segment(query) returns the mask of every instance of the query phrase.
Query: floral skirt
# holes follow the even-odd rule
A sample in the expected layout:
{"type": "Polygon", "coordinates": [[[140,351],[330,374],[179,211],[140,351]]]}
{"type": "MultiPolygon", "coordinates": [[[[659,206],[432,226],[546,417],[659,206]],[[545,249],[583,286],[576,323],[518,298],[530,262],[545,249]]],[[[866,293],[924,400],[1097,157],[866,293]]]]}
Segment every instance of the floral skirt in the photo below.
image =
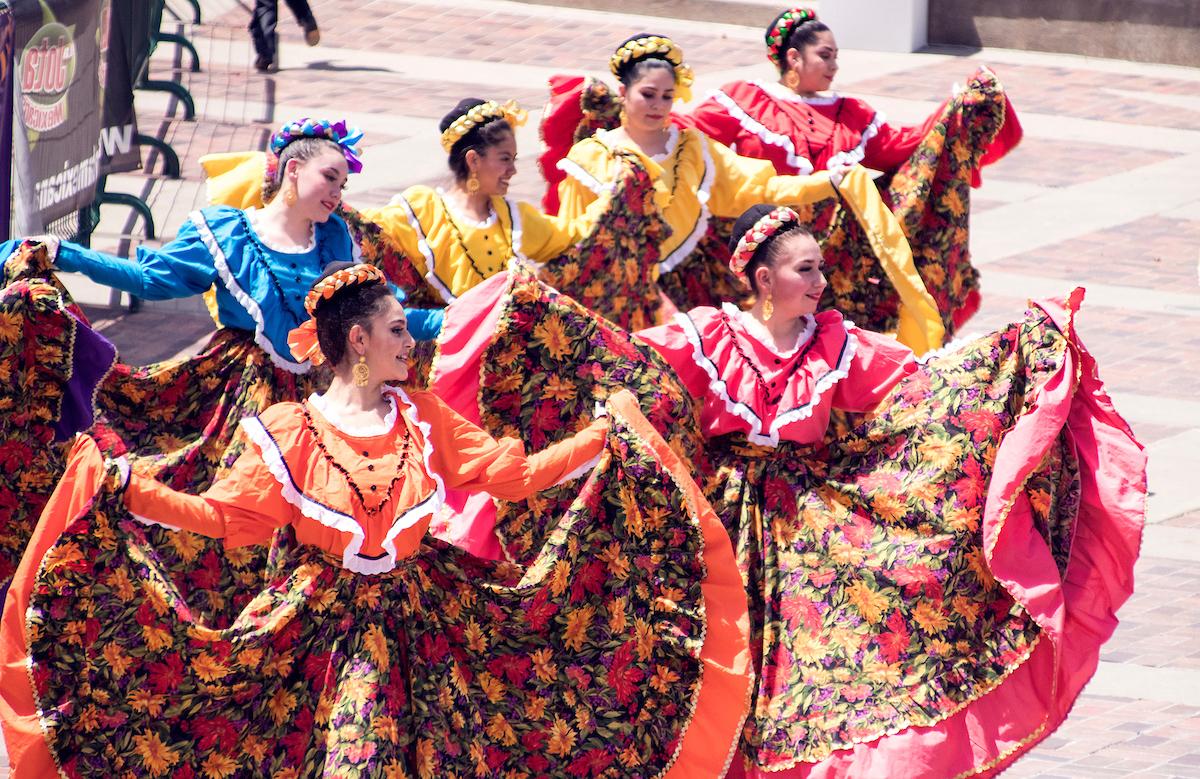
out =
{"type": "MultiPolygon", "coordinates": [[[[134,469],[184,491],[202,491],[231,466],[246,444],[238,433],[238,421],[280,401],[298,400],[321,388],[326,380],[323,373],[294,374],[276,367],[247,330],[219,329],[198,355],[139,367],[114,362],[113,348],[72,313],[73,303],[42,258],[11,259],[5,266],[10,281],[0,300],[0,368],[19,380],[4,385],[10,409],[0,409],[0,452],[11,452],[11,471],[0,458],[0,574],[6,583],[19,563],[42,507],[63,472],[67,444],[54,442],[54,429],[62,429],[61,441],[87,428],[108,453],[126,455],[134,469]],[[103,370],[80,370],[88,357],[103,362],[103,370]],[[94,373],[86,390],[76,385],[94,373]],[[74,402],[63,404],[64,393],[74,402]]],[[[264,560],[228,557],[220,544],[199,536],[152,527],[145,529],[189,605],[217,621],[228,620],[240,607],[243,582],[256,578],[264,560]]]]}
{"type": "Polygon", "coordinates": [[[1130,594],[1144,513],[1145,458],[1127,426],[1113,410],[1088,355],[1073,333],[1079,293],[1063,308],[1049,303],[1028,312],[1024,320],[931,361],[901,383],[871,416],[848,419],[844,435],[809,448],[786,443],[772,450],[731,435],[709,442],[713,469],[705,491],[730,534],[747,584],[752,622],[751,645],[758,677],[755,698],[731,776],[992,776],[1053,731],[1097,666],[1099,648],[1116,626],[1115,611],[1130,594]]]}
{"type": "Polygon", "coordinates": [[[472,776],[685,777],[720,776],[731,759],[751,686],[744,591],[727,537],[684,465],[632,404],[612,403],[610,436],[600,461],[527,567],[484,561],[431,537],[393,572],[369,577],[347,571],[325,552],[297,543],[289,526],[276,533],[252,598],[228,625],[214,624],[189,607],[157,542],[129,515],[94,442],[83,438],[30,546],[37,563],[17,576],[0,635],[0,685],[9,751],[17,775],[84,777],[465,777],[472,776]]]}
{"type": "MultiPolygon", "coordinates": [[[[448,312],[431,386],[450,406],[497,437],[508,436],[523,440],[528,451],[538,451],[569,436],[590,421],[597,404],[619,389],[633,392],[651,425],[687,463],[700,461],[702,446],[691,398],[658,353],[620,328],[539,280],[530,266],[514,263],[510,269],[468,292],[448,312]]],[[[558,517],[573,501],[576,489],[569,482],[518,503],[498,501],[473,514],[470,525],[440,526],[438,534],[480,554],[502,556],[516,563],[528,563],[540,549],[558,517]],[[491,549],[493,538],[500,546],[491,549]]]]}
{"type": "Polygon", "coordinates": [[[30,533],[63,470],[73,433],[93,424],[93,395],[115,362],[115,347],[89,328],[85,316],[71,301],[65,289],[47,272],[48,262],[43,246],[24,242],[4,261],[4,286],[0,293],[0,596],[11,580],[29,540],[30,533]]]}
{"type": "Polygon", "coordinates": [[[633,154],[623,157],[624,173],[619,179],[610,198],[610,207],[597,221],[590,235],[563,255],[544,264],[540,276],[547,284],[622,328],[631,331],[651,326],[659,322],[662,297],[659,286],[654,283],[659,259],[659,246],[670,230],[658,212],[651,177],[633,154]]]}

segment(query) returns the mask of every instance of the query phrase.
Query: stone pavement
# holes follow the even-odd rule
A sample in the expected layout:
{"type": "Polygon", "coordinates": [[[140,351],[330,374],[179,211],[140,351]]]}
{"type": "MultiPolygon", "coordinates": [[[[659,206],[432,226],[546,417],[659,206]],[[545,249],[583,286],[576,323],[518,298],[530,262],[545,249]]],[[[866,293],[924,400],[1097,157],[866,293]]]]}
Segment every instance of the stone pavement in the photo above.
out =
{"type": "MultiPolygon", "coordinates": [[[[1026,141],[1004,161],[987,169],[973,206],[972,249],[983,274],[984,307],[968,329],[982,332],[1019,315],[1028,296],[1063,294],[1078,283],[1089,288],[1080,328],[1116,401],[1148,449],[1151,457],[1149,520],[1134,596],[1121,613],[1122,624],[1103,654],[1101,668],[1064,727],[1006,774],[1015,777],[1200,777],[1200,492],[1188,486],[1200,470],[1200,189],[1200,70],[1001,50],[889,54],[843,50],[838,89],[865,97],[897,123],[919,121],[979,64],[990,63],[1006,84],[1026,130],[1026,141]]],[[[525,154],[513,194],[530,200],[539,197],[536,122],[549,74],[566,71],[604,76],[612,45],[635,31],[663,31],[680,42],[699,77],[697,94],[734,78],[770,77],[758,29],[492,0],[315,0],[322,45],[307,49],[285,10],[281,25],[283,70],[267,77],[253,72],[246,2],[203,0],[205,24],[185,27],[203,56],[203,73],[182,75],[197,97],[198,121],[166,119],[175,107],[163,96],[138,93],[142,128],[171,140],[183,158],[185,179],[176,183],[145,175],[118,176],[109,183],[147,196],[166,238],[205,197],[196,159],[207,152],[262,147],[272,126],[287,118],[310,114],[347,117],[366,131],[365,172],[353,178],[346,199],[357,205],[382,204],[407,184],[442,181],[446,175],[435,124],[462,96],[517,98],[533,111],[518,140],[525,154]]],[[[129,362],[144,362],[194,348],[211,329],[198,300],[148,305],[132,316],[119,309],[91,309],[129,362]]],[[[123,209],[106,209],[96,246],[127,251],[133,243],[123,209]]],[[[152,61],[157,76],[168,76],[179,63],[165,44],[152,61]]],[[[81,297],[102,304],[110,294],[74,279],[81,297]]]]}

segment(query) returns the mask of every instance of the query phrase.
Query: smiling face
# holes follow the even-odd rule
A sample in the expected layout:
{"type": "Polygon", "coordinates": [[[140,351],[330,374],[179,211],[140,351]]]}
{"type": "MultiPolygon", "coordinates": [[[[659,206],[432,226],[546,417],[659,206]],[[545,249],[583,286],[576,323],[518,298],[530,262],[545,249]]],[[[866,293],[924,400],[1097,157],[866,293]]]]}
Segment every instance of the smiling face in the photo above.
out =
{"type": "Polygon", "coordinates": [[[475,176],[479,184],[479,192],[488,196],[503,196],[507,194],[511,178],[516,174],[517,147],[514,135],[510,130],[501,134],[499,138],[481,151],[472,149],[466,153],[466,166],[475,176]]]}
{"type": "Polygon", "coordinates": [[[824,275],[821,249],[814,238],[799,232],[791,232],[777,237],[772,262],[768,265],[764,264],[755,269],[754,275],[758,291],[762,298],[770,297],[774,307],[774,316],[783,319],[792,319],[815,313],[827,283],[824,275]]]}
{"type": "Polygon", "coordinates": [[[391,294],[380,301],[375,312],[365,323],[352,325],[348,334],[349,347],[345,358],[356,363],[360,355],[364,356],[372,380],[382,382],[400,382],[408,379],[412,352],[416,342],[409,331],[403,305],[391,294]]]}
{"type": "Polygon", "coordinates": [[[637,132],[661,131],[667,124],[674,101],[676,85],[674,70],[665,62],[663,67],[655,67],[644,70],[627,86],[623,84],[619,91],[624,100],[625,126],[637,132]]]}
{"type": "Polygon", "coordinates": [[[293,186],[297,197],[293,206],[303,217],[314,222],[325,222],[340,203],[349,173],[345,157],[339,149],[328,147],[306,160],[290,159],[286,164],[283,191],[293,186]]]}
{"type": "Polygon", "coordinates": [[[787,55],[788,68],[799,78],[793,90],[799,94],[809,94],[829,90],[838,70],[838,49],[832,32],[827,30],[815,33],[814,40],[798,49],[794,48],[788,50],[787,55]]]}

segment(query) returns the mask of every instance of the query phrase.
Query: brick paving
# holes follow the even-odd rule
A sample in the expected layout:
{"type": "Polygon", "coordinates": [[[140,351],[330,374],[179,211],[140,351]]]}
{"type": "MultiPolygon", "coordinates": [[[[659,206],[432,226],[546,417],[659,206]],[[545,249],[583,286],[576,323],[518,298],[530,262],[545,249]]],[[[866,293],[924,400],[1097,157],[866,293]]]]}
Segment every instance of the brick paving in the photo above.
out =
{"type": "MultiPolygon", "coordinates": [[[[466,95],[515,97],[532,109],[545,99],[540,79],[520,78],[503,87],[487,71],[489,63],[570,71],[604,71],[612,45],[634,31],[664,31],[678,39],[698,73],[763,64],[757,29],[739,33],[690,21],[677,36],[670,20],[592,14],[584,24],[570,11],[505,3],[484,7],[474,0],[447,0],[438,4],[392,0],[324,0],[314,5],[324,37],[309,67],[288,64],[305,58],[300,31],[281,8],[282,71],[267,77],[252,72],[247,45],[247,8],[233,0],[204,0],[206,24],[190,29],[204,57],[204,73],[181,75],[197,98],[198,122],[169,119],[164,101],[138,101],[142,129],[170,139],[184,162],[184,182],[171,187],[146,176],[128,176],[132,187],[144,179],[164,237],[172,235],[183,211],[202,200],[197,159],[205,153],[262,147],[282,105],[330,116],[342,111],[433,120],[466,95]],[[395,69],[379,61],[378,53],[439,58],[448,68],[395,69]]],[[[1089,234],[999,259],[983,267],[984,303],[968,331],[981,332],[1018,316],[1026,302],[1018,296],[988,291],[989,272],[1060,282],[1064,293],[1077,283],[1119,286],[1133,296],[1194,295],[1200,312],[1196,264],[1200,242],[1200,207],[1113,223],[1089,234]]],[[[1172,701],[1159,689],[1119,697],[1094,690],[1082,695],[1064,726],[1006,773],[1006,777],[1053,779],[1138,776],[1200,778],[1200,701],[1172,701]]],[[[1059,65],[1015,62],[1011,51],[996,68],[1023,117],[1082,120],[1192,131],[1200,127],[1200,110],[1165,106],[1151,98],[1186,101],[1200,93],[1200,83],[1131,65],[1127,71],[1068,57],[1059,65]]],[[[1080,328],[1111,390],[1195,403],[1200,397],[1200,329],[1195,313],[1159,314],[1140,306],[1085,304],[1080,328]]],[[[1200,562],[1185,551],[1164,550],[1173,557],[1143,555],[1136,568],[1137,591],[1121,613],[1122,623],[1102,654],[1103,670],[1145,668],[1184,674],[1200,672],[1200,562]]],[[[1014,200],[989,194],[988,183],[1032,186],[1035,191],[1071,192],[1070,188],[1184,157],[1175,149],[1075,141],[1031,132],[1013,154],[984,173],[985,185],[973,199],[974,214],[996,213],[1014,200]]],[[[131,361],[142,362],[175,354],[211,330],[211,323],[195,311],[187,317],[150,307],[138,314],[88,309],[131,361]],[[146,339],[146,333],[169,331],[173,340],[146,339]]],[[[884,76],[837,84],[839,90],[858,95],[941,102],[951,86],[988,58],[986,53],[948,60],[911,54],[911,66],[884,76]]],[[[438,183],[433,173],[411,176],[400,158],[389,176],[351,194],[351,202],[377,205],[412,183],[438,183]]],[[[1200,425],[1196,418],[1146,420],[1133,416],[1131,424],[1151,450],[1200,425]]],[[[1192,508],[1159,523],[1200,549],[1200,509],[1192,508]]],[[[178,58],[160,50],[151,73],[164,78],[176,72],[178,58]]],[[[522,174],[516,195],[534,200],[541,194],[535,175],[522,174]]],[[[407,139],[405,131],[371,132],[367,148],[407,139]]],[[[526,148],[522,165],[530,169],[536,149],[526,148]]],[[[98,235],[97,246],[115,245],[115,236],[98,235]]]]}

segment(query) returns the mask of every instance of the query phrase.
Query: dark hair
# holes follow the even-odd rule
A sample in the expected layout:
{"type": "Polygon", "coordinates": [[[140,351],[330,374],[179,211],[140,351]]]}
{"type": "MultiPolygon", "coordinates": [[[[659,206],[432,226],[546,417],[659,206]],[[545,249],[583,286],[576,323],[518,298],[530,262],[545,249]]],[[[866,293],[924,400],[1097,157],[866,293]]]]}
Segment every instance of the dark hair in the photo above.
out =
{"type": "MultiPolygon", "coordinates": [[[[632,60],[620,66],[616,74],[618,79],[627,89],[651,71],[657,69],[668,69],[674,78],[675,67],[664,54],[647,54],[639,59],[632,60]]],[[[659,37],[667,37],[658,34],[641,32],[629,37],[620,43],[614,51],[618,51],[627,44],[640,38],[659,37]]]]}
{"type": "Polygon", "coordinates": [[[303,162],[314,158],[324,151],[330,149],[337,151],[341,155],[341,147],[333,140],[323,137],[303,137],[288,143],[280,153],[278,163],[273,180],[265,181],[263,186],[262,199],[264,203],[269,202],[279,191],[283,182],[286,164],[293,159],[303,162]]]}
{"type": "MultiPolygon", "coordinates": [[[[369,320],[379,313],[382,301],[393,294],[386,283],[369,282],[348,285],[334,292],[330,297],[319,300],[313,313],[316,323],[318,342],[322,353],[331,366],[339,365],[345,356],[349,331],[356,323],[369,330],[369,320]]],[[[352,262],[339,261],[329,264],[313,286],[338,271],[356,265],[352,262]]]]}
{"type": "MultiPolygon", "coordinates": [[[[781,74],[787,72],[787,52],[791,49],[802,51],[804,47],[815,43],[817,34],[830,31],[830,27],[818,19],[809,19],[793,27],[779,47],[779,67],[781,74]]],[[[776,16],[767,29],[768,35],[772,33],[777,23],[786,11],[776,16]]]]}
{"type": "MultiPolygon", "coordinates": [[[[754,293],[758,293],[757,282],[754,277],[755,270],[760,266],[772,267],[787,242],[779,240],[785,236],[804,236],[814,238],[808,227],[798,222],[789,222],[784,224],[770,237],[758,247],[744,269],[744,273],[754,293]]],[[[729,241],[730,252],[734,251],[743,236],[754,227],[757,222],[777,207],[772,205],[760,204],[748,208],[735,222],[729,241]]]]}
{"type": "MultiPolygon", "coordinates": [[[[503,141],[506,133],[510,134],[514,131],[506,119],[498,117],[474,126],[454,144],[449,154],[448,161],[449,167],[457,181],[464,181],[470,177],[470,171],[466,162],[467,151],[475,150],[479,155],[485,153],[487,149],[503,141]]],[[[467,98],[462,100],[439,121],[439,132],[443,133],[459,118],[475,107],[488,102],[478,98],[467,98]]]]}

